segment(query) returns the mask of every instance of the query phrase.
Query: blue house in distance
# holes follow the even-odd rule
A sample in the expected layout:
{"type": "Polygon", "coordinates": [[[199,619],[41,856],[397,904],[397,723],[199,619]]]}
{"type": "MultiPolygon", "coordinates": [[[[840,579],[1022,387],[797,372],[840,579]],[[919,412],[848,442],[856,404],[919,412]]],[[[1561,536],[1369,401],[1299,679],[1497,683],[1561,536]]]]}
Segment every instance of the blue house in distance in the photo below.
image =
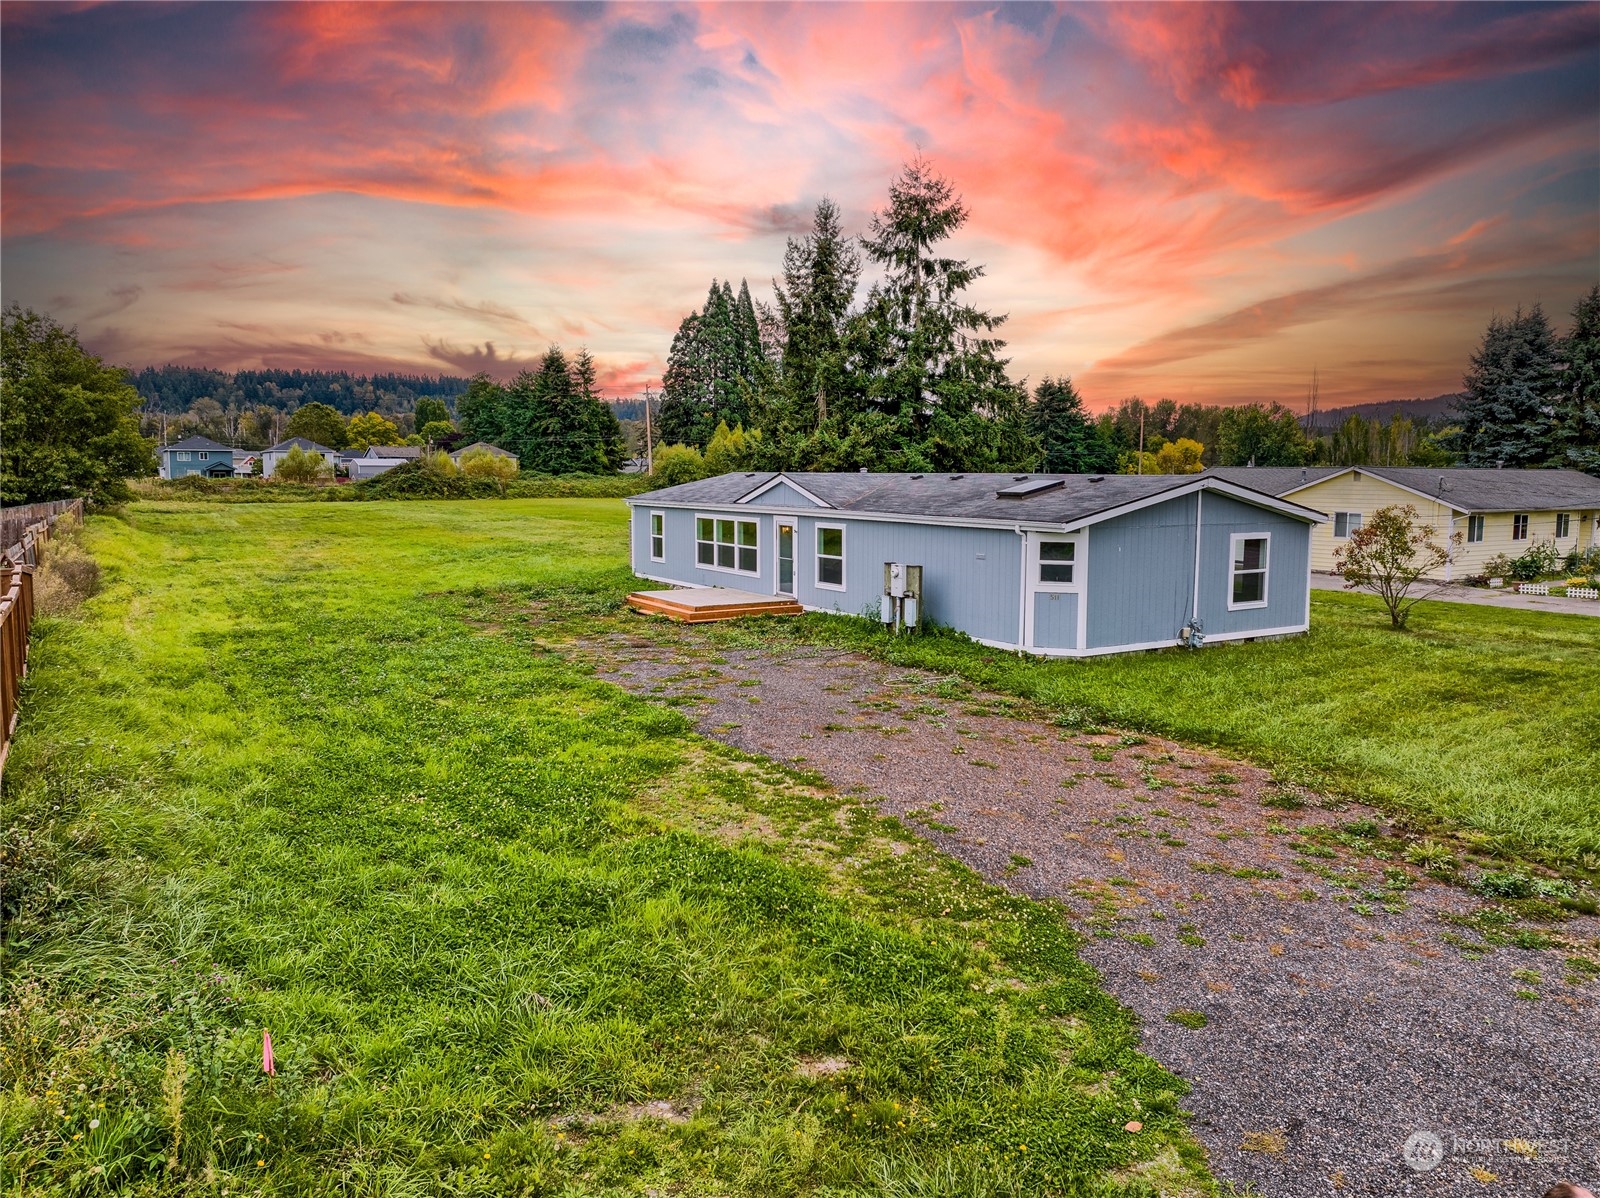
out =
{"type": "Polygon", "coordinates": [[[232,477],[234,473],[234,449],[202,436],[192,436],[160,449],[160,478],[175,479],[192,474],[200,474],[210,477],[232,477]]]}
{"type": "Polygon", "coordinates": [[[1215,476],[805,473],[732,473],[631,497],[632,565],[637,576],[682,586],[734,588],[762,596],[792,596],[803,608],[877,618],[887,562],[922,566],[922,617],[992,646],[1051,656],[1072,657],[1302,633],[1309,628],[1310,533],[1326,517],[1317,511],[1215,476]]]}

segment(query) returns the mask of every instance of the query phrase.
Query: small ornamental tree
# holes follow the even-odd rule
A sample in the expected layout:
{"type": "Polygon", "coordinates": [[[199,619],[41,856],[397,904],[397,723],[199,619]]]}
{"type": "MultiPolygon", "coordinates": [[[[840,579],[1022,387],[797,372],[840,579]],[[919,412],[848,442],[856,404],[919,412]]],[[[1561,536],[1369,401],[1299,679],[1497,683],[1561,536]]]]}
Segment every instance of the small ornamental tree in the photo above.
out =
{"type": "Polygon", "coordinates": [[[1347,589],[1369,589],[1380,597],[1388,610],[1393,628],[1404,628],[1410,611],[1417,603],[1437,592],[1443,584],[1426,581],[1449,560],[1464,538],[1459,530],[1442,545],[1437,539],[1433,526],[1417,524],[1418,510],[1410,504],[1381,507],[1335,551],[1336,572],[1344,579],[1347,589]]]}
{"type": "Polygon", "coordinates": [[[332,469],[320,454],[307,451],[296,444],[276,464],[273,477],[282,481],[296,483],[309,483],[332,475],[332,469]]]}

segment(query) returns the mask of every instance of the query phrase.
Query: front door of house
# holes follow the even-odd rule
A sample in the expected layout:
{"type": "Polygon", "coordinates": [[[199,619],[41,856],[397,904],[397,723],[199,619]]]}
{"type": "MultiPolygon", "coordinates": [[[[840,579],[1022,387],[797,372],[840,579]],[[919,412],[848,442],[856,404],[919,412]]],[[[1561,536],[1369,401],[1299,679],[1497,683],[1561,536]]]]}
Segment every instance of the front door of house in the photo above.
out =
{"type": "Polygon", "coordinates": [[[779,524],[777,529],[778,549],[778,593],[793,595],[795,591],[794,580],[794,530],[791,525],[779,524]]]}

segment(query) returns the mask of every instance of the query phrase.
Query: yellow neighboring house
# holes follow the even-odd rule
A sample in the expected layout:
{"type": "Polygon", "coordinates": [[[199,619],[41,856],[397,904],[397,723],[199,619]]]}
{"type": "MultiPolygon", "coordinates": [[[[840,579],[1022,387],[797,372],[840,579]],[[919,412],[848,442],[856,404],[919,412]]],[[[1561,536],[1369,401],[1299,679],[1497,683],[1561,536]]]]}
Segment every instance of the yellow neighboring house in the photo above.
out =
{"type": "Polygon", "coordinates": [[[1314,571],[1333,572],[1335,550],[1365,518],[1381,507],[1408,503],[1417,509],[1421,521],[1432,525],[1444,539],[1459,530],[1464,540],[1442,574],[1446,580],[1484,573],[1488,561],[1498,555],[1518,556],[1534,544],[1553,541],[1561,553],[1600,546],[1600,479],[1573,470],[1553,469],[1438,468],[1361,466],[1357,467],[1250,467],[1216,468],[1209,472],[1231,481],[1325,513],[1330,519],[1312,530],[1311,567],[1314,571]]]}

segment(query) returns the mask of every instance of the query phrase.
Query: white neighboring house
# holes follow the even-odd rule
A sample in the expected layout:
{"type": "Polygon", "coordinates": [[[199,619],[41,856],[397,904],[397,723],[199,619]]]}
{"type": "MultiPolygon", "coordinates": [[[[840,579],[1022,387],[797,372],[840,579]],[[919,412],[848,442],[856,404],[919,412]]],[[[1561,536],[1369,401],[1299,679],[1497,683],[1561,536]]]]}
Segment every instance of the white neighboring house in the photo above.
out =
{"type": "Polygon", "coordinates": [[[459,466],[463,455],[475,451],[486,451],[493,455],[509,459],[515,463],[519,461],[518,456],[497,446],[483,441],[479,441],[452,451],[449,456],[454,463],[459,466]]]}
{"type": "Polygon", "coordinates": [[[424,451],[422,446],[370,446],[363,455],[352,458],[346,461],[351,481],[375,477],[406,462],[418,459],[424,451]]]}
{"type": "Polygon", "coordinates": [[[339,456],[338,451],[326,447],[302,437],[294,437],[281,442],[263,451],[261,455],[262,465],[262,476],[268,478],[274,475],[278,462],[289,453],[292,448],[299,447],[303,452],[319,454],[332,470],[335,467],[339,456]]]}
{"type": "Polygon", "coordinates": [[[258,460],[258,455],[250,452],[235,450],[233,456],[233,473],[235,477],[249,477],[253,475],[255,466],[258,460]]]}

